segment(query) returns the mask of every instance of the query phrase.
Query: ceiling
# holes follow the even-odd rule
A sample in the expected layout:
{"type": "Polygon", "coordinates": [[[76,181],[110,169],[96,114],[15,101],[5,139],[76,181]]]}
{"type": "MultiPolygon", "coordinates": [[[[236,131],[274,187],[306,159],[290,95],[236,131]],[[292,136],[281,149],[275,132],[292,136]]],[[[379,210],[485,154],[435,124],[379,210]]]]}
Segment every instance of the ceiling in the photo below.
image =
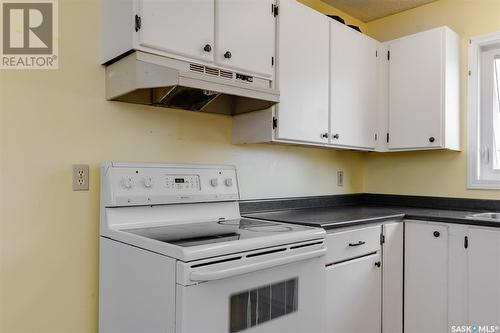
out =
{"type": "Polygon", "coordinates": [[[429,3],[433,2],[438,0],[321,0],[342,11],[364,22],[368,22],[380,18],[404,11],[413,8],[429,3]]]}

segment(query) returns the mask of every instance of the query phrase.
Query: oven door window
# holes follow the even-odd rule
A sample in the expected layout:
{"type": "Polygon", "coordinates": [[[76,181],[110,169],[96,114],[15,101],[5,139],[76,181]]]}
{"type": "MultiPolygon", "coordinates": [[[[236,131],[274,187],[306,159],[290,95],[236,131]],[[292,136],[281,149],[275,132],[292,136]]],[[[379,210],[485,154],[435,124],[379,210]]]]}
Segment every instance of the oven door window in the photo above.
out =
{"type": "Polygon", "coordinates": [[[263,286],[231,295],[229,304],[230,308],[229,328],[231,333],[239,332],[296,311],[298,310],[298,278],[295,278],[263,286]]]}

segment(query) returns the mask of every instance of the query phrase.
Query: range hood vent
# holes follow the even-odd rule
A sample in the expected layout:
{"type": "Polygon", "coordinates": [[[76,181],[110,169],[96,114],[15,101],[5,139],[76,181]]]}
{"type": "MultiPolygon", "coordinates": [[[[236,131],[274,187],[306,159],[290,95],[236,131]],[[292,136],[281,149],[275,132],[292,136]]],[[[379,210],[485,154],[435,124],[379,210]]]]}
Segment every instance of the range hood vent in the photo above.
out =
{"type": "Polygon", "coordinates": [[[158,106],[162,107],[232,115],[261,110],[268,108],[279,102],[279,92],[270,88],[272,81],[268,80],[189,62],[182,61],[137,51],[106,67],[106,98],[110,100],[158,106]]]}

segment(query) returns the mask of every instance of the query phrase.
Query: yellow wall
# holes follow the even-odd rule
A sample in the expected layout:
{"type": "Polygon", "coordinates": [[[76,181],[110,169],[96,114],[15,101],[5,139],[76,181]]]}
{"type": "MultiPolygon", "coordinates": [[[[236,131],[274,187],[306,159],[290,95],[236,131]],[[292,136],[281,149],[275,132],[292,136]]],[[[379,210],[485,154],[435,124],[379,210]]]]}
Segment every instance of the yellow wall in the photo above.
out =
{"type": "MultiPolygon", "coordinates": [[[[104,101],[104,70],[98,63],[100,30],[99,23],[99,0],[59,0],[60,69],[52,71],[0,71],[0,166],[1,194],[0,247],[0,332],[91,332],[97,329],[99,163],[104,160],[215,163],[235,164],[239,170],[242,198],[250,198],[313,195],[359,192],[363,190],[363,153],[264,144],[260,145],[236,146],[231,144],[231,118],[220,116],[154,108],[104,101]],[[89,163],[91,167],[90,192],[71,192],[71,167],[72,163],[89,163]],[[342,189],[335,186],[337,169],[345,169],[346,183],[342,189]]],[[[318,0],[308,0],[307,4],[326,9],[318,0]]]]}
{"type": "Polygon", "coordinates": [[[365,192],[444,196],[500,199],[500,191],[496,190],[484,191],[466,189],[466,100],[467,38],[477,35],[500,31],[500,0],[441,0],[421,7],[367,23],[367,33],[379,41],[385,41],[440,26],[447,25],[462,37],[461,92],[462,145],[463,151],[459,153],[442,151],[425,152],[373,154],[367,155],[365,166],[365,192]]]}

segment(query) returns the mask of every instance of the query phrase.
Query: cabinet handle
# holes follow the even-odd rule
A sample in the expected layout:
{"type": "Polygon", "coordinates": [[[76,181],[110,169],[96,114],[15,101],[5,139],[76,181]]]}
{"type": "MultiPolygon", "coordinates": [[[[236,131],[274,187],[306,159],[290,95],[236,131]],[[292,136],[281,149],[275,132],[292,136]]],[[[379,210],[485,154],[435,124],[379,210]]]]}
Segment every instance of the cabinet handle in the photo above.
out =
{"type": "Polygon", "coordinates": [[[440,238],[440,232],[436,231],[433,232],[434,237],[438,238],[439,236],[440,238]]]}
{"type": "Polygon", "coordinates": [[[205,52],[211,52],[212,50],[212,48],[210,44],[206,44],[203,49],[205,52]]]}
{"type": "Polygon", "coordinates": [[[334,139],[339,139],[340,135],[338,134],[336,134],[331,137],[334,139]]]}
{"type": "Polygon", "coordinates": [[[361,241],[356,242],[358,243],[349,243],[350,248],[351,247],[354,247],[362,245],[363,245],[367,242],[361,241]]]}
{"type": "Polygon", "coordinates": [[[230,51],[226,51],[224,55],[224,58],[229,59],[233,56],[232,55],[230,51]]]}
{"type": "Polygon", "coordinates": [[[323,138],[327,139],[328,137],[328,133],[322,133],[321,136],[321,138],[323,138]]]}
{"type": "Polygon", "coordinates": [[[429,140],[429,142],[434,143],[435,141],[435,137],[430,137],[429,140]]]}
{"type": "Polygon", "coordinates": [[[378,261],[377,262],[376,261],[374,265],[379,268],[380,266],[381,268],[381,263],[382,262],[378,261]]]}

